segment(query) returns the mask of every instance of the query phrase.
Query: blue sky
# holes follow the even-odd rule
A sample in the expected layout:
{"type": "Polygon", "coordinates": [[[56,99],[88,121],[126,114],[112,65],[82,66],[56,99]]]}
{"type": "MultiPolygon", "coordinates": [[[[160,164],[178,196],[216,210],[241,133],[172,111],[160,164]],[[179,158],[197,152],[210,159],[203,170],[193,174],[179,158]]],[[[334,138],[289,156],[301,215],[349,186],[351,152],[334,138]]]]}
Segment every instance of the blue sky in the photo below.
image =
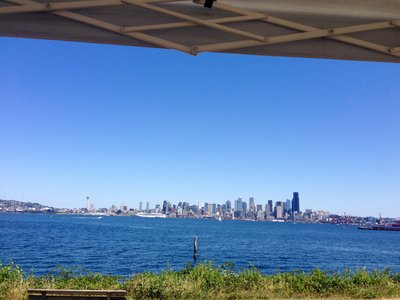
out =
{"type": "Polygon", "coordinates": [[[294,191],[300,192],[301,208],[324,209],[333,212],[364,215],[400,216],[400,64],[216,54],[202,54],[196,58],[176,51],[66,42],[7,38],[0,38],[0,79],[0,199],[13,199],[43,203],[57,207],[84,207],[87,194],[97,207],[126,204],[137,208],[139,201],[149,201],[152,206],[163,201],[213,202],[220,203],[242,196],[245,200],[254,195],[257,204],[265,204],[267,200],[281,201],[290,198],[294,191]]]}

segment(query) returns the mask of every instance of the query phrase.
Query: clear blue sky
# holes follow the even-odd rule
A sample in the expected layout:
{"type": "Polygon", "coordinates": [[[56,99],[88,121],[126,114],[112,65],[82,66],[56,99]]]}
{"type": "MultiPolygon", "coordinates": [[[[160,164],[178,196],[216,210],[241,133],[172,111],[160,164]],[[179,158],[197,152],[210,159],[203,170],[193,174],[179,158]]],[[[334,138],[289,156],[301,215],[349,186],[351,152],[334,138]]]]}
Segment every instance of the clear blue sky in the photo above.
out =
{"type": "Polygon", "coordinates": [[[87,194],[97,207],[126,204],[137,208],[139,201],[149,201],[152,206],[165,200],[176,203],[180,201],[221,203],[242,196],[245,200],[254,195],[257,204],[265,204],[268,199],[279,201],[291,197],[294,191],[300,192],[301,208],[324,209],[333,212],[364,215],[400,216],[400,64],[213,54],[204,54],[194,57],[176,51],[78,43],[8,38],[0,38],[0,198],[37,202],[58,207],[84,207],[87,194]]]}

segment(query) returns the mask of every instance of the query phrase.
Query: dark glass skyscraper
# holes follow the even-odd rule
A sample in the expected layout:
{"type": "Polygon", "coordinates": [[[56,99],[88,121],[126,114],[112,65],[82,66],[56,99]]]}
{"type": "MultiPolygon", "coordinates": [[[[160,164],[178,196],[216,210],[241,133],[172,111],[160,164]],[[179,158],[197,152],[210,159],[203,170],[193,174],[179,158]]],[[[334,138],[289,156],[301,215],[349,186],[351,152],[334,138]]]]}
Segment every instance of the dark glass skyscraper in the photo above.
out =
{"type": "Polygon", "coordinates": [[[292,205],[292,211],[293,213],[298,212],[300,212],[300,205],[299,198],[299,194],[298,192],[294,192],[293,194],[292,205]]]}
{"type": "Polygon", "coordinates": [[[267,213],[270,215],[272,215],[273,211],[273,202],[272,200],[268,200],[268,204],[266,205],[268,205],[268,209],[267,213]]]}

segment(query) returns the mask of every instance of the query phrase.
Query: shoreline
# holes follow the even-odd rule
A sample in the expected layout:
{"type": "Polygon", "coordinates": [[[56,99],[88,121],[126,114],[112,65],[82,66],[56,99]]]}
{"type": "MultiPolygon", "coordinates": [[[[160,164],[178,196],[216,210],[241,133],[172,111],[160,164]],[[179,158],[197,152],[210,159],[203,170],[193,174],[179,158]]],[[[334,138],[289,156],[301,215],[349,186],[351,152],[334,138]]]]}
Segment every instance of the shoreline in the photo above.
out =
{"type": "Polygon", "coordinates": [[[18,300],[27,299],[27,288],[65,289],[122,289],[127,291],[127,299],[253,299],[268,298],[295,299],[306,298],[375,299],[379,298],[391,299],[400,298],[400,273],[394,273],[387,270],[368,271],[361,269],[356,271],[326,272],[316,269],[310,272],[297,271],[264,275],[256,268],[249,268],[236,271],[232,263],[225,263],[219,266],[215,266],[210,262],[202,262],[194,266],[187,265],[184,269],[176,271],[166,269],[160,273],[140,272],[124,278],[116,275],[105,275],[72,269],[60,268],[55,272],[40,276],[27,275],[18,266],[11,263],[7,265],[0,265],[0,299],[11,300],[18,300]]]}
{"type": "MultiPolygon", "coordinates": [[[[39,212],[25,211],[21,212],[15,211],[0,211],[0,215],[9,215],[13,214],[18,215],[47,215],[70,216],[93,217],[113,217],[136,218],[147,219],[138,215],[134,214],[120,214],[84,213],[68,213],[46,212],[39,212]]],[[[363,225],[360,223],[343,223],[323,222],[319,222],[304,220],[291,220],[279,219],[265,220],[261,220],[246,218],[222,218],[222,221],[237,221],[254,222],[277,223],[305,224],[335,225],[350,226],[358,226],[363,225]]],[[[147,218],[150,219],[189,219],[202,220],[219,221],[218,218],[211,216],[194,217],[180,216],[168,216],[163,217],[147,218]]]]}

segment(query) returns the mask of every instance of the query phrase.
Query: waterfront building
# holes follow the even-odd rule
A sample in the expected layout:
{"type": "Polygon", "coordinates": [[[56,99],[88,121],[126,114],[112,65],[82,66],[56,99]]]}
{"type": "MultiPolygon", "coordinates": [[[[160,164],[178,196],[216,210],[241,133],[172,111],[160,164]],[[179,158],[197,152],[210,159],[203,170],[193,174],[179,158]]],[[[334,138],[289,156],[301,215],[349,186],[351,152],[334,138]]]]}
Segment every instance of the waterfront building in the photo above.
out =
{"type": "Polygon", "coordinates": [[[122,211],[120,212],[127,213],[128,211],[128,206],[126,205],[121,205],[120,210],[122,211]]]}
{"type": "Polygon", "coordinates": [[[148,214],[149,210],[149,202],[146,202],[146,211],[148,214]]]}
{"type": "Polygon", "coordinates": [[[226,209],[229,213],[231,211],[232,207],[231,201],[227,200],[229,201],[226,201],[226,209]]]}
{"type": "Polygon", "coordinates": [[[257,205],[257,206],[256,209],[257,207],[257,212],[262,211],[262,205],[257,205]]]}
{"type": "Polygon", "coordinates": [[[194,214],[199,212],[198,206],[196,205],[191,205],[189,204],[187,208],[188,214],[194,214]]]}
{"type": "Polygon", "coordinates": [[[300,212],[300,206],[299,193],[297,192],[293,192],[292,207],[292,211],[293,213],[300,212]]]}
{"type": "Polygon", "coordinates": [[[142,202],[139,202],[139,211],[142,211],[143,206],[142,208],[142,202]]]}
{"type": "Polygon", "coordinates": [[[176,214],[179,216],[183,215],[183,208],[182,207],[178,205],[177,209],[176,210],[176,214]]]}
{"type": "Polygon", "coordinates": [[[311,219],[313,213],[312,209],[306,209],[303,215],[305,217],[303,218],[311,219]]]}

